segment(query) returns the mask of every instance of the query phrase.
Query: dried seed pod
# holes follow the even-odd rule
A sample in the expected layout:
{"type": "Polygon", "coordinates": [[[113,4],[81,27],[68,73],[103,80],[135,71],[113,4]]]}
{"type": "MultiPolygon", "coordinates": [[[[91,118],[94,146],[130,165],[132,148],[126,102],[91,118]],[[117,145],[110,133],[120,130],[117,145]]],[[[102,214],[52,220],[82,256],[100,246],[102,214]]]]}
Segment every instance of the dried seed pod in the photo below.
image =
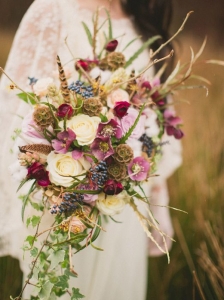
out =
{"type": "Polygon", "coordinates": [[[107,55],[107,63],[109,67],[109,69],[114,70],[118,70],[116,69],[120,68],[124,67],[126,60],[125,62],[125,57],[122,53],[118,52],[112,52],[107,55]]]}

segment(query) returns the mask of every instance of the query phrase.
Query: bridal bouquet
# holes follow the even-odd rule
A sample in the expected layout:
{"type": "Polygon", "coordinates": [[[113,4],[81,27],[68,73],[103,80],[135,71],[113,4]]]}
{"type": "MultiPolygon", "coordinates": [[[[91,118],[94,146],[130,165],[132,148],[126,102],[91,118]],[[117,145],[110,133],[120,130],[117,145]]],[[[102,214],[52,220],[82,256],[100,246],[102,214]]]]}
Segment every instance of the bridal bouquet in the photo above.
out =
{"type": "MultiPolygon", "coordinates": [[[[29,251],[33,259],[30,276],[22,290],[29,284],[35,285],[34,299],[53,299],[68,292],[73,300],[83,298],[78,289],[74,288],[69,292],[68,280],[70,276],[77,276],[72,263],[72,255],[91,245],[94,249],[101,250],[94,243],[103,228],[101,220],[105,216],[116,222],[114,216],[122,211],[127,204],[132,207],[148,237],[156,243],[147,226],[158,229],[164,241],[164,250],[157,244],[160,250],[168,254],[165,241],[165,235],[160,229],[150,210],[149,202],[141,185],[157,174],[156,169],[163,145],[162,139],[164,132],[178,139],[184,137],[181,128],[182,122],[168,107],[167,96],[172,93],[190,77],[193,64],[201,54],[204,44],[196,56],[192,55],[191,62],[184,66],[178,65],[163,84],[157,77],[149,81],[144,72],[157,63],[172,57],[172,52],[160,60],[153,59],[165,44],[156,51],[150,53],[150,62],[142,72],[138,73],[134,70],[130,73],[126,69],[138,55],[160,37],[154,37],[144,43],[142,47],[127,61],[123,53],[115,51],[119,42],[113,38],[111,23],[108,15],[109,33],[105,38],[105,44],[100,53],[96,53],[96,38],[99,28],[96,13],[93,35],[85,23],[83,24],[93,51],[93,58],[81,58],[75,61],[75,67],[78,79],[74,80],[67,74],[59,57],[57,57],[58,79],[46,78],[29,78],[32,92],[21,92],[18,96],[23,100],[32,105],[32,111],[24,117],[19,135],[24,144],[19,147],[20,153],[18,157],[21,168],[25,175],[19,187],[29,185],[29,190],[23,197],[22,219],[28,203],[38,212],[26,219],[26,225],[35,227],[35,233],[27,237],[23,249],[29,251]],[[147,205],[148,219],[139,211],[137,205],[140,200],[147,205]],[[46,214],[52,222],[50,228],[41,228],[41,221],[46,214]],[[59,265],[61,272],[58,277],[57,270],[59,265]],[[42,238],[41,244],[38,238],[42,238]]],[[[21,299],[22,293],[15,299],[21,299]]],[[[188,17],[177,33],[181,30],[188,17]]],[[[15,83],[14,87],[19,88],[15,83]]]]}

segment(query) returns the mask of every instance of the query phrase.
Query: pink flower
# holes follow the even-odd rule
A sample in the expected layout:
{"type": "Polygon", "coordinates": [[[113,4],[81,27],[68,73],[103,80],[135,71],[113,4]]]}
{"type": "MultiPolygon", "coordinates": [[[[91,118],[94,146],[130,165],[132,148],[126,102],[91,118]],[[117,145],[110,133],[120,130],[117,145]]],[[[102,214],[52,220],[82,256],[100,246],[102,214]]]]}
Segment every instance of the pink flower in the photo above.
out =
{"type": "Polygon", "coordinates": [[[57,116],[60,118],[64,118],[66,117],[67,119],[71,118],[71,117],[73,114],[73,109],[70,105],[66,104],[63,104],[58,107],[57,116]]]}
{"type": "Polygon", "coordinates": [[[105,194],[110,195],[116,195],[122,192],[124,188],[122,184],[121,183],[114,180],[110,180],[112,179],[108,180],[107,180],[104,186],[103,190],[105,194]]]}
{"type": "Polygon", "coordinates": [[[173,112],[169,110],[165,110],[164,114],[165,124],[166,131],[169,136],[173,136],[172,135],[177,139],[181,139],[184,135],[184,134],[180,128],[179,129],[179,125],[183,124],[182,123],[182,121],[179,117],[175,117],[173,114],[173,112]]]}
{"type": "MultiPolygon", "coordinates": [[[[133,108],[129,108],[128,113],[128,114],[123,117],[120,121],[122,132],[124,134],[132,127],[135,121],[138,116],[139,112],[135,109],[133,108]]],[[[130,137],[131,138],[135,139],[139,139],[141,137],[145,130],[145,121],[146,117],[143,115],[141,115],[139,120],[130,137]]]]}
{"type": "Polygon", "coordinates": [[[39,186],[45,187],[49,185],[51,183],[49,179],[48,172],[49,171],[46,171],[43,165],[37,162],[34,162],[28,169],[28,171],[27,178],[32,179],[36,179],[39,186]]]}
{"type": "Polygon", "coordinates": [[[122,136],[122,132],[119,124],[113,119],[112,119],[109,121],[104,123],[100,123],[98,127],[97,134],[98,137],[109,137],[114,136],[118,139],[120,139],[122,136]]]}
{"type": "Polygon", "coordinates": [[[113,40],[109,42],[105,47],[105,48],[108,52],[112,52],[115,51],[116,47],[117,49],[118,41],[117,40],[113,40]]]}
{"type": "Polygon", "coordinates": [[[131,179],[135,181],[143,181],[147,178],[150,167],[150,166],[149,162],[142,157],[140,157],[142,156],[134,158],[129,164],[128,167],[128,173],[131,179]]]}
{"type": "Polygon", "coordinates": [[[68,128],[67,131],[64,131],[57,134],[57,139],[52,140],[52,146],[55,150],[57,153],[61,153],[63,154],[67,153],[68,150],[73,141],[76,139],[76,135],[72,130],[68,128]]]}
{"type": "Polygon", "coordinates": [[[93,154],[97,159],[102,160],[103,160],[114,154],[114,151],[109,137],[99,137],[95,139],[91,146],[91,150],[93,154]]]}
{"type": "Polygon", "coordinates": [[[114,109],[114,114],[119,118],[120,118],[124,117],[127,113],[129,106],[130,108],[130,103],[125,101],[118,101],[120,102],[116,102],[114,109]]]}

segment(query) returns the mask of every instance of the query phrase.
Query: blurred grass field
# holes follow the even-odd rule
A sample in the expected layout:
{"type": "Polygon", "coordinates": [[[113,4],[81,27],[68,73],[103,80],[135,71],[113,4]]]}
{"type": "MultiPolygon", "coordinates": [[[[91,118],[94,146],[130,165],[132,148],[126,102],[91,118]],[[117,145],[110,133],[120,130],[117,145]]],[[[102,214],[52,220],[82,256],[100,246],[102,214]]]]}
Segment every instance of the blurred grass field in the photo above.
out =
{"type": "MultiPolygon", "coordinates": [[[[188,214],[175,211],[171,211],[174,223],[176,240],[170,254],[172,262],[168,266],[166,257],[154,258],[149,258],[149,272],[147,300],[198,300],[202,299],[211,300],[224,300],[224,250],[223,231],[224,195],[223,191],[224,181],[224,136],[223,132],[224,120],[224,67],[200,64],[195,69],[197,74],[204,76],[211,81],[208,98],[204,89],[181,91],[176,99],[186,102],[176,106],[177,113],[183,118],[185,136],[183,140],[183,166],[169,179],[170,205],[188,212],[188,214]]],[[[9,292],[15,297],[20,287],[22,275],[18,266],[18,261],[8,258],[0,258],[0,300],[9,300],[9,292]]],[[[185,61],[190,59],[190,45],[196,51],[202,43],[202,39],[194,39],[193,35],[182,35],[180,39],[180,45],[176,55],[185,61]]],[[[224,60],[224,51],[210,40],[202,56],[202,60],[212,58],[224,60]]],[[[5,31],[0,33],[0,44],[4,46],[0,52],[0,65],[3,66],[12,40],[12,34],[5,31]]]]}

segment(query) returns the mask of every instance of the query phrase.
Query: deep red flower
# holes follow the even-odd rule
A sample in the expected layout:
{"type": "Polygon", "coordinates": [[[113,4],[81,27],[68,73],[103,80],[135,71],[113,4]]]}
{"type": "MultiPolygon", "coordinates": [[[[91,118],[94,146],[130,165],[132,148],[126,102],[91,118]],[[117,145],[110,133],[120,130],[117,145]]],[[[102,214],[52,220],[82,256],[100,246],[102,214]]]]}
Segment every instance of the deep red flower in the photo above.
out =
{"type": "Polygon", "coordinates": [[[172,135],[177,139],[181,139],[184,135],[184,134],[180,128],[178,127],[182,124],[182,120],[180,118],[173,115],[173,112],[167,109],[167,110],[164,111],[164,118],[166,131],[169,136],[173,136],[172,135]]]}
{"type": "Polygon", "coordinates": [[[83,70],[88,71],[89,69],[89,63],[87,61],[83,60],[78,60],[75,64],[75,69],[78,71],[80,68],[80,66],[83,70]]]}
{"type": "Polygon", "coordinates": [[[38,162],[35,162],[28,168],[28,172],[27,177],[30,179],[36,179],[38,184],[39,185],[44,187],[49,185],[52,182],[50,182],[48,174],[49,172],[45,170],[44,166],[38,162]]]}
{"type": "Polygon", "coordinates": [[[116,102],[114,109],[114,114],[119,118],[120,118],[124,117],[127,113],[129,106],[130,108],[130,103],[126,101],[118,101],[120,102],[116,102]]]}
{"type": "Polygon", "coordinates": [[[63,104],[58,107],[57,116],[61,118],[63,118],[67,117],[68,120],[73,114],[73,108],[68,104],[63,104]]]}
{"type": "Polygon", "coordinates": [[[116,47],[117,49],[118,41],[117,40],[113,40],[109,42],[105,47],[105,48],[108,52],[112,52],[115,51],[116,47]]]}
{"type": "Polygon", "coordinates": [[[124,188],[123,189],[123,185],[119,182],[109,179],[111,180],[107,180],[103,189],[104,193],[108,195],[116,195],[122,192],[124,188]]]}

